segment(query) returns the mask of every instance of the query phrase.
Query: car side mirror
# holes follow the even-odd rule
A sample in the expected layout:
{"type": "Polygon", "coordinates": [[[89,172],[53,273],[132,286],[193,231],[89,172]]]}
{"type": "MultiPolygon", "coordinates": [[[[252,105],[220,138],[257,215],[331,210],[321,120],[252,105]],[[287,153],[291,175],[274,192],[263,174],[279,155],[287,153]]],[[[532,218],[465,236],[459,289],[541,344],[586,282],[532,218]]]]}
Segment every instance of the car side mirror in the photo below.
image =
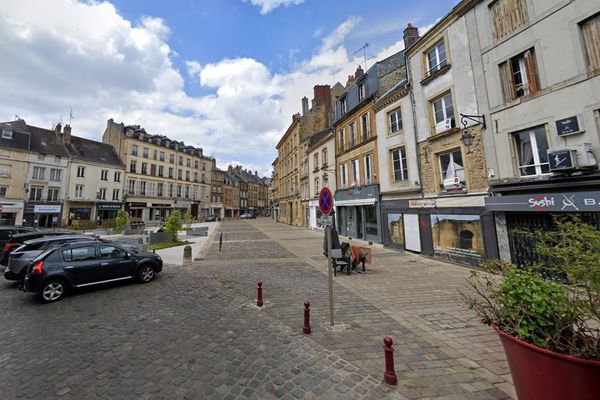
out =
{"type": "Polygon", "coordinates": [[[126,258],[131,258],[132,257],[132,253],[128,252],[126,254],[126,258]]]}

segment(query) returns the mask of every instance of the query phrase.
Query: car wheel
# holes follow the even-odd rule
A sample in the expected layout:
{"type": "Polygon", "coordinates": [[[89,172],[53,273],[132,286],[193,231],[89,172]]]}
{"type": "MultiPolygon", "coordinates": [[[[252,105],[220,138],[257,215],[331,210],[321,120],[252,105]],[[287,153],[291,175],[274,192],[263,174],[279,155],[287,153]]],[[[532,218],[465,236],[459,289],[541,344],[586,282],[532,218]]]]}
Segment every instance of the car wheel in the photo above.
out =
{"type": "Polygon", "coordinates": [[[47,303],[55,302],[61,299],[65,296],[67,290],[67,286],[63,281],[57,280],[52,280],[45,282],[39,295],[42,302],[47,303]]]}
{"type": "Polygon", "coordinates": [[[147,283],[151,281],[155,277],[155,273],[154,268],[150,265],[143,265],[138,271],[137,278],[138,282],[143,283],[147,283]]]}

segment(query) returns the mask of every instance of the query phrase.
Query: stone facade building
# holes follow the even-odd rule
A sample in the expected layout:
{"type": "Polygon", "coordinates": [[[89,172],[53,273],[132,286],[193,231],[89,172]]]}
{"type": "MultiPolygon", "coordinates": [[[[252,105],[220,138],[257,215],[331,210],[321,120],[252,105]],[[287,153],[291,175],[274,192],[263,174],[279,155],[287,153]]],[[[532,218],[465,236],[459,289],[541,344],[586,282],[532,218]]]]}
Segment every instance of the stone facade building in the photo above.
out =
{"type": "Polygon", "coordinates": [[[318,198],[320,190],[324,187],[328,187],[334,194],[337,189],[337,183],[335,165],[335,130],[331,127],[310,137],[307,150],[308,158],[307,162],[308,174],[309,219],[308,223],[310,229],[324,229],[321,220],[322,215],[320,211],[318,198]]]}
{"type": "Polygon", "coordinates": [[[225,217],[224,201],[223,196],[224,196],[223,189],[225,177],[224,176],[224,171],[221,170],[215,167],[211,172],[212,176],[211,185],[211,203],[210,208],[211,210],[210,215],[215,215],[222,219],[225,217]]]}

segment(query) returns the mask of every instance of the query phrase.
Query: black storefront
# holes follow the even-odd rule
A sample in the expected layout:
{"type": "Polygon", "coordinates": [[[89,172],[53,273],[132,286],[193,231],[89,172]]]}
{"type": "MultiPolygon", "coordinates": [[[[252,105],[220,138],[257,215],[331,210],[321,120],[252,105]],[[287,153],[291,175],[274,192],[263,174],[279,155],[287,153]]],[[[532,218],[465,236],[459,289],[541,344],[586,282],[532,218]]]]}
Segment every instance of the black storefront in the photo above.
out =
{"type": "Polygon", "coordinates": [[[371,185],[339,190],[335,194],[335,202],[338,231],[340,234],[352,238],[365,240],[370,242],[381,243],[381,228],[379,198],[379,185],[371,185]]]}
{"type": "Polygon", "coordinates": [[[541,260],[535,250],[535,244],[529,236],[521,234],[520,231],[531,231],[552,229],[556,216],[563,215],[573,215],[594,226],[600,230],[600,174],[594,173],[575,176],[554,176],[534,181],[517,181],[498,183],[490,186],[490,190],[493,196],[486,199],[486,209],[494,213],[498,234],[498,239],[501,257],[518,265],[522,265],[541,260]]]}
{"type": "Polygon", "coordinates": [[[118,211],[122,209],[122,203],[108,202],[97,202],[96,205],[96,220],[100,223],[107,220],[113,220],[116,218],[118,211]]]}

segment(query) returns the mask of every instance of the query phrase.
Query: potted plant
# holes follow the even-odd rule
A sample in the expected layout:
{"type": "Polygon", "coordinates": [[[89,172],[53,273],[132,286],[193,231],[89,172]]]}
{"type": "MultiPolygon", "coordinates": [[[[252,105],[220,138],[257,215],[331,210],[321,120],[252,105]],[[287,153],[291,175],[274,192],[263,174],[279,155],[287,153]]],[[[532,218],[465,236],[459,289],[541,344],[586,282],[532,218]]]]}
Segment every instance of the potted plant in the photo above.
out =
{"type": "Polygon", "coordinates": [[[575,217],[555,218],[554,229],[534,232],[516,232],[532,238],[540,261],[518,268],[514,265],[497,260],[488,261],[484,266],[485,273],[473,272],[468,281],[473,291],[460,292],[466,304],[480,316],[483,323],[492,326],[499,335],[504,348],[518,398],[522,400],[535,400],[600,399],[600,232],[575,217]]]}

